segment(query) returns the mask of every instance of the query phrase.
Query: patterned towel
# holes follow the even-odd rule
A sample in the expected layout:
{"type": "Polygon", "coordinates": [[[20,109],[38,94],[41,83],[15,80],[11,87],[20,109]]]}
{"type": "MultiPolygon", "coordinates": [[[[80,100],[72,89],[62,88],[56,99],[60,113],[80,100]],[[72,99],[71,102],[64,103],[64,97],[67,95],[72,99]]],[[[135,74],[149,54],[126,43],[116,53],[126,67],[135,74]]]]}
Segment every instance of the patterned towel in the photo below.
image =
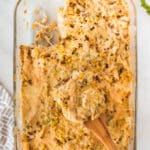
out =
{"type": "Polygon", "coordinates": [[[13,150],[14,148],[14,140],[13,135],[14,119],[14,114],[13,105],[13,101],[5,88],[0,84],[0,150],[13,150]]]}

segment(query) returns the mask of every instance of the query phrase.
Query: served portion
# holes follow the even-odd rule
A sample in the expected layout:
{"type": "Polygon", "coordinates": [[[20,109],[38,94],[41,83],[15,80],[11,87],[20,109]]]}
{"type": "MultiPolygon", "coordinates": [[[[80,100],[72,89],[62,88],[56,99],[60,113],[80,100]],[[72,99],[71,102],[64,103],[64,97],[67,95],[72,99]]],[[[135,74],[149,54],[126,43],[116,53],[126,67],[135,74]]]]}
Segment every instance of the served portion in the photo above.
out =
{"type": "Polygon", "coordinates": [[[84,122],[95,119],[101,116],[106,124],[112,139],[117,145],[119,150],[126,150],[131,142],[133,131],[133,112],[130,100],[131,91],[129,87],[132,80],[132,75],[130,67],[130,33],[129,35],[130,20],[128,6],[125,0],[67,0],[65,6],[58,9],[58,23],[37,22],[33,24],[33,27],[38,29],[33,45],[28,46],[24,45],[20,46],[21,74],[22,83],[21,88],[21,107],[23,131],[21,131],[23,150],[54,150],[105,150],[104,146],[90,132],[84,125],[84,122]]]}

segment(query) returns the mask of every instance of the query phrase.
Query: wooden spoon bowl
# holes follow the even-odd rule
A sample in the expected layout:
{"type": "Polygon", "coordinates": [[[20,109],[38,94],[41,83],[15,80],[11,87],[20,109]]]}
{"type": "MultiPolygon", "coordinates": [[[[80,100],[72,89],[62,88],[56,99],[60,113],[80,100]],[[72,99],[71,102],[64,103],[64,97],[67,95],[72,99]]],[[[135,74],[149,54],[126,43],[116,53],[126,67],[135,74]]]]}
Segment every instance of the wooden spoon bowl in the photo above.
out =
{"type": "Polygon", "coordinates": [[[85,122],[85,126],[101,141],[108,150],[117,150],[117,148],[115,144],[111,138],[111,137],[106,126],[101,117],[100,118],[93,120],[92,120],[85,122]]]}

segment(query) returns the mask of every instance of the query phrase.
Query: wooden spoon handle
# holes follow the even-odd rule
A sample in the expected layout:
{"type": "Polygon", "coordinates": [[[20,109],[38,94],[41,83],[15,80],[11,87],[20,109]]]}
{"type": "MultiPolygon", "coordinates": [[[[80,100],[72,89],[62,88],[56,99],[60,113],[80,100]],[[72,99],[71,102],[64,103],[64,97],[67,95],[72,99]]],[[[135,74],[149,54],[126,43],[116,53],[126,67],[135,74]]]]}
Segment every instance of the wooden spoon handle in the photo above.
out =
{"type": "Polygon", "coordinates": [[[117,147],[116,146],[112,140],[110,135],[107,129],[107,128],[101,118],[97,118],[99,119],[94,119],[96,120],[86,122],[85,125],[88,129],[90,129],[93,134],[95,134],[95,135],[104,145],[108,150],[117,150],[117,147]]]}

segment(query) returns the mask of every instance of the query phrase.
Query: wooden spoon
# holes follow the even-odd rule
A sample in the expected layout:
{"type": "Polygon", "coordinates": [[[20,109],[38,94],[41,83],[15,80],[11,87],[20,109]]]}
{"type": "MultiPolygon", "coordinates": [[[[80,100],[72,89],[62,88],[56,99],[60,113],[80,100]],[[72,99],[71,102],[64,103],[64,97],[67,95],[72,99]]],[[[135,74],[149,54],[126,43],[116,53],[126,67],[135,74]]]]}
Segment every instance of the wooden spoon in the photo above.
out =
{"type": "Polygon", "coordinates": [[[117,150],[117,148],[113,141],[112,140],[110,135],[108,131],[106,126],[101,117],[100,118],[93,120],[87,121],[85,124],[86,127],[90,130],[91,130],[92,133],[104,144],[105,148],[107,148],[109,150],[117,150]]]}

